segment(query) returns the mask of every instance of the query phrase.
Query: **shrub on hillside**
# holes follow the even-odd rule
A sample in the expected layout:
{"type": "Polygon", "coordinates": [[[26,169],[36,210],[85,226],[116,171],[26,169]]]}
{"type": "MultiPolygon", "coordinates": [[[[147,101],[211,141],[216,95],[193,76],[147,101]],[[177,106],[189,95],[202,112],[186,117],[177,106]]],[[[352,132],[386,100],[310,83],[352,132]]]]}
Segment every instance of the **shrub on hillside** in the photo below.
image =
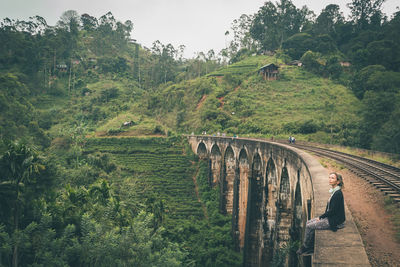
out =
{"type": "Polygon", "coordinates": [[[326,34],[321,34],[323,35],[319,35],[314,38],[314,44],[315,46],[311,49],[314,51],[319,52],[323,54],[329,54],[333,53],[337,51],[337,46],[336,48],[335,42],[331,37],[330,35],[326,34]]]}
{"type": "Polygon", "coordinates": [[[341,65],[340,66],[340,61],[338,56],[333,56],[329,57],[326,64],[325,69],[326,74],[330,76],[330,77],[334,79],[338,79],[342,73],[343,71],[343,69],[341,65]]]}
{"type": "Polygon", "coordinates": [[[241,81],[241,78],[236,75],[228,73],[224,75],[224,81],[229,85],[233,87],[235,87],[239,85],[240,85],[241,81]]]}
{"type": "Polygon", "coordinates": [[[305,52],[314,48],[315,46],[315,42],[310,34],[306,33],[297,33],[299,34],[295,34],[287,39],[282,45],[286,52],[289,56],[295,59],[299,59],[305,52]]]}
{"type": "Polygon", "coordinates": [[[104,57],[98,59],[98,63],[99,67],[103,73],[122,73],[126,71],[128,69],[127,60],[121,57],[114,58],[112,57],[104,57]]]}
{"type": "Polygon", "coordinates": [[[162,126],[158,125],[157,124],[154,128],[153,133],[156,134],[164,134],[164,132],[162,128],[162,126]]]}
{"type": "Polygon", "coordinates": [[[304,54],[301,58],[301,60],[305,69],[314,73],[319,74],[322,72],[323,66],[320,61],[320,54],[315,52],[309,51],[308,51],[304,53],[304,54]]]}
{"type": "Polygon", "coordinates": [[[110,154],[97,152],[98,153],[90,154],[89,153],[87,160],[89,164],[98,168],[102,169],[107,173],[109,173],[115,170],[117,168],[116,167],[115,163],[111,162],[111,159],[109,155],[110,154]]]}
{"type": "Polygon", "coordinates": [[[308,120],[299,125],[299,132],[305,134],[309,134],[317,132],[319,128],[318,124],[312,120],[308,120]]]}
{"type": "Polygon", "coordinates": [[[288,133],[298,133],[299,131],[299,127],[298,123],[294,122],[290,122],[283,124],[282,130],[283,128],[283,132],[288,133]]]}
{"type": "Polygon", "coordinates": [[[124,131],[120,128],[112,129],[114,128],[112,128],[107,131],[107,135],[115,135],[120,133],[124,131]]]}
{"type": "Polygon", "coordinates": [[[115,87],[110,87],[112,88],[103,89],[105,90],[101,91],[99,99],[102,102],[107,102],[112,99],[117,98],[120,94],[120,93],[119,89],[115,87]]]}

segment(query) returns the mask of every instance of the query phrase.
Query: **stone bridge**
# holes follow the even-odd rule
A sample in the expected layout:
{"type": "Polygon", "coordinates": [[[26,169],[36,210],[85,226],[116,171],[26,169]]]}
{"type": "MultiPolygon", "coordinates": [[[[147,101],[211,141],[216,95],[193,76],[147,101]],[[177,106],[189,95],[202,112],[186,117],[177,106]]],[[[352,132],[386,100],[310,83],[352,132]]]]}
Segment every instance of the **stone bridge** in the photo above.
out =
{"type": "MultiPolygon", "coordinates": [[[[306,220],[323,213],[329,196],[328,173],[313,157],[302,151],[287,145],[253,139],[207,136],[192,136],[187,137],[193,151],[201,158],[209,161],[209,186],[220,186],[220,212],[232,215],[232,233],[236,248],[243,252],[244,257],[243,266],[270,266],[273,258],[281,249],[303,238],[306,220]]],[[[359,233],[352,220],[351,215],[347,210],[347,218],[346,227],[338,232],[342,232],[345,236],[328,231],[317,231],[315,252],[313,257],[297,257],[293,251],[286,256],[286,266],[370,266],[359,233]],[[343,258],[343,251],[347,249],[362,256],[356,257],[349,255],[349,259],[343,258]],[[336,244],[335,239],[340,239],[336,244]]]]}

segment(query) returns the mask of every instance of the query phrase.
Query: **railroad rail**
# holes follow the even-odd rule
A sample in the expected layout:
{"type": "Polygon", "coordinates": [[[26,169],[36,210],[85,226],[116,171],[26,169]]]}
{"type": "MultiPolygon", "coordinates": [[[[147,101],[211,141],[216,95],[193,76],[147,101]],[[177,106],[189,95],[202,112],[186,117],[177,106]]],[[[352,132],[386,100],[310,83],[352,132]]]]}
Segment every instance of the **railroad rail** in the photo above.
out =
{"type": "Polygon", "coordinates": [[[400,204],[400,169],[393,166],[389,165],[369,159],[341,152],[313,146],[302,144],[290,144],[297,148],[306,150],[320,156],[330,158],[345,165],[350,171],[363,178],[373,185],[385,194],[391,197],[395,203],[400,204]]]}

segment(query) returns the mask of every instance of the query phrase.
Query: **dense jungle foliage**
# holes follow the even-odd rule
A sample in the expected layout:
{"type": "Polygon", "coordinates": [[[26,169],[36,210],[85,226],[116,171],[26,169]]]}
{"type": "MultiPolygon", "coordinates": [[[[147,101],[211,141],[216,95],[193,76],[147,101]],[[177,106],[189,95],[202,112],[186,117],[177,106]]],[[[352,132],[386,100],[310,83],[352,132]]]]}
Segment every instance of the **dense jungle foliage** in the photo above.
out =
{"type": "Polygon", "coordinates": [[[218,188],[209,188],[207,181],[207,165],[196,158],[179,135],[183,133],[221,133],[269,137],[285,137],[291,134],[304,140],[345,145],[396,153],[400,153],[400,11],[388,18],[381,10],[383,0],[353,0],[348,4],[352,14],[346,19],[337,5],[327,5],[318,16],[306,7],[298,8],[289,0],[266,2],[256,14],[240,16],[225,35],[231,38],[230,44],[218,54],[214,51],[200,52],[195,58],[183,59],[184,46],[175,47],[155,41],[151,48],[142,47],[139,40],[131,39],[133,21],[119,22],[110,12],[98,18],[72,11],[64,12],[55,26],[48,25],[43,17],[35,16],[26,21],[3,19],[0,28],[0,266],[235,266],[241,264],[241,254],[235,250],[231,235],[230,219],[218,212],[218,188]],[[280,67],[277,81],[265,81],[258,73],[259,68],[271,63],[280,67]],[[301,60],[302,66],[292,65],[293,60],[301,60]]]}

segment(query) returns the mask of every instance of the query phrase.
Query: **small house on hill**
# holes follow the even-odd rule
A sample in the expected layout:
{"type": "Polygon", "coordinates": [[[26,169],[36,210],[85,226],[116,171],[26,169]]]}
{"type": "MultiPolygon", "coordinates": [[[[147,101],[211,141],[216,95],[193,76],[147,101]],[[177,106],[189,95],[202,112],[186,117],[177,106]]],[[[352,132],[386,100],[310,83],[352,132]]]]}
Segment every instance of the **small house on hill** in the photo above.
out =
{"type": "Polygon", "coordinates": [[[272,63],[270,64],[268,64],[260,68],[258,72],[263,76],[264,80],[276,80],[279,72],[278,69],[279,67],[272,63]]]}
{"type": "Polygon", "coordinates": [[[57,70],[65,72],[63,71],[67,71],[68,68],[66,64],[65,63],[61,63],[61,64],[56,65],[57,70]]]}
{"type": "Polygon", "coordinates": [[[292,66],[296,66],[301,67],[302,66],[302,62],[299,60],[293,60],[293,61],[288,64],[288,65],[292,66]]]}
{"type": "Polygon", "coordinates": [[[351,63],[346,61],[341,61],[340,64],[342,67],[350,67],[351,65],[351,63]]]}

